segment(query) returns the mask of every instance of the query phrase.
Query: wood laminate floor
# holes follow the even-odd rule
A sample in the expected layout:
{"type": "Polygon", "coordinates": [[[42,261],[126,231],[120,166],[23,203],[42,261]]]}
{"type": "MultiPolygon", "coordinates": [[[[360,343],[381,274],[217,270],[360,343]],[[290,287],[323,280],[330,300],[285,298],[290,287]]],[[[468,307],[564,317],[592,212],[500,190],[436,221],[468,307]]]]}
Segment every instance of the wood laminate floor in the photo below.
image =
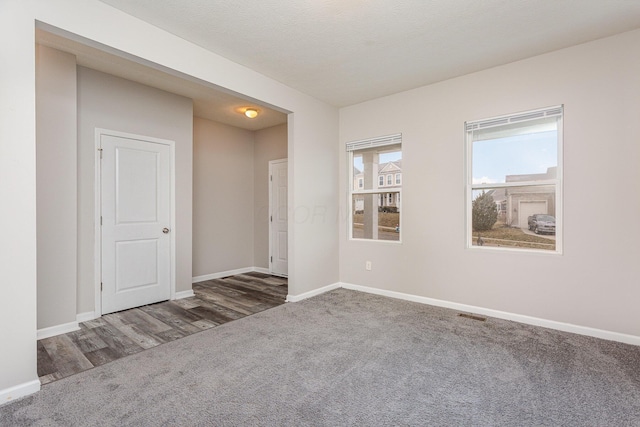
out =
{"type": "Polygon", "coordinates": [[[163,302],[105,315],[97,319],[81,323],[80,330],[37,341],[38,361],[38,375],[43,385],[51,382],[176,339],[283,304],[287,294],[287,279],[253,272],[193,284],[195,297],[163,302]]]}

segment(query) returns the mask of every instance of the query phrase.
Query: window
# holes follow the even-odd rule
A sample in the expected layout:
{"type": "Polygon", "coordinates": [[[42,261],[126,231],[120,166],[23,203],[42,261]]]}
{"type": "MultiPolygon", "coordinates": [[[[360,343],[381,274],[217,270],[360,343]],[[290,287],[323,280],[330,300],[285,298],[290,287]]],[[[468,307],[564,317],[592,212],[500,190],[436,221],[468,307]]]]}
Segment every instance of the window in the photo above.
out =
{"type": "Polygon", "coordinates": [[[393,182],[393,174],[386,175],[378,173],[392,163],[397,164],[402,159],[401,134],[394,135],[347,143],[347,150],[349,157],[350,170],[352,174],[362,174],[363,183],[361,188],[357,182],[350,176],[349,203],[350,208],[349,223],[349,238],[354,239],[400,241],[401,208],[399,202],[400,186],[379,190],[386,183],[390,186],[393,182]]]}
{"type": "Polygon", "coordinates": [[[396,185],[400,185],[401,183],[401,174],[399,173],[398,172],[395,176],[395,183],[396,185]]]}
{"type": "Polygon", "coordinates": [[[499,247],[518,250],[535,250],[561,252],[562,222],[561,208],[562,172],[562,126],[563,106],[549,108],[495,118],[465,123],[466,133],[467,173],[467,246],[499,247]]]}
{"type": "Polygon", "coordinates": [[[358,181],[358,188],[360,189],[364,188],[364,182],[363,178],[359,178],[358,181]]]}

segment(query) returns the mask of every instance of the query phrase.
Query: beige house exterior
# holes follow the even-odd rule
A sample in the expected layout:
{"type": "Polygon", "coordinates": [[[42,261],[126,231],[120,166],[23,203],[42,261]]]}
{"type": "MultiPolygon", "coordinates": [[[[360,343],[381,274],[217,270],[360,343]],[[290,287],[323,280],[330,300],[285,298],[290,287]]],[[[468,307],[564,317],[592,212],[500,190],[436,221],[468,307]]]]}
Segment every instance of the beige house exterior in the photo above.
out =
{"type": "MultiPolygon", "coordinates": [[[[488,191],[493,197],[497,207],[499,219],[504,221],[509,226],[521,228],[528,228],[528,217],[534,214],[546,214],[556,217],[556,203],[555,186],[551,185],[543,185],[539,186],[528,186],[500,188],[488,191]]],[[[557,175],[557,167],[549,167],[546,173],[539,174],[509,175],[505,177],[505,183],[540,181],[555,179],[557,175]]]]}
{"type": "MultiPolygon", "coordinates": [[[[391,190],[399,190],[402,186],[402,161],[400,160],[380,164],[376,180],[375,181],[376,189],[383,191],[386,189],[391,190]]],[[[400,206],[400,192],[395,192],[382,193],[378,195],[378,207],[380,211],[391,210],[396,211],[400,206]]],[[[354,167],[353,176],[353,186],[354,190],[360,190],[364,189],[364,172],[354,167]]],[[[355,212],[361,212],[364,208],[364,196],[354,196],[354,201],[353,208],[355,212]]]]}

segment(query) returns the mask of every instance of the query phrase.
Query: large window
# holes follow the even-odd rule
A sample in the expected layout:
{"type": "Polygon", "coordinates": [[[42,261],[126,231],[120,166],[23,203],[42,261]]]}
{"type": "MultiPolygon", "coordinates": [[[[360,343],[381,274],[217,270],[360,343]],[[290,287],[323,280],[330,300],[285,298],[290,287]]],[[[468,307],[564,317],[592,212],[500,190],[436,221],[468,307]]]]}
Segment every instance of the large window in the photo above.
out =
{"type": "Polygon", "coordinates": [[[466,123],[467,183],[467,243],[468,247],[503,248],[560,252],[562,232],[561,198],[562,186],[562,123],[563,107],[550,108],[466,123]]]}
{"type": "Polygon", "coordinates": [[[392,180],[386,181],[386,176],[393,177],[382,171],[392,170],[400,173],[402,162],[401,134],[347,143],[347,148],[351,173],[357,176],[351,176],[349,182],[355,183],[363,179],[363,188],[352,184],[349,190],[349,205],[350,209],[349,224],[349,238],[354,239],[400,241],[401,208],[400,199],[401,185],[394,185],[392,180]]]}

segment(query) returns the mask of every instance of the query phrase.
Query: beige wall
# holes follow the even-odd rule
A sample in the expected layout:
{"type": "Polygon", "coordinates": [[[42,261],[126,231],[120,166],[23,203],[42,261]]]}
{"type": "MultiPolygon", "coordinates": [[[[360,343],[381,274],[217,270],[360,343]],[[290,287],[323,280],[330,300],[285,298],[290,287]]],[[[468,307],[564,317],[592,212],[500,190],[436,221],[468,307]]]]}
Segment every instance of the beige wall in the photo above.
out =
{"type": "Polygon", "coordinates": [[[253,245],[254,241],[253,224],[254,192],[253,167],[254,145],[254,132],[195,117],[194,122],[193,207],[193,276],[197,277],[224,271],[253,266],[253,245]]]}
{"type": "Polygon", "coordinates": [[[346,212],[347,168],[344,144],[349,141],[399,132],[403,133],[403,244],[347,241],[346,219],[340,226],[340,281],[626,334],[640,336],[638,241],[640,237],[640,143],[640,129],[637,125],[640,111],[640,56],[630,53],[640,51],[640,31],[634,31],[342,109],[340,113],[340,199],[346,212]],[[564,104],[564,253],[560,255],[507,251],[497,252],[465,249],[464,122],[555,105],[564,104]],[[365,260],[372,260],[373,271],[365,271],[365,260]]]}
{"type": "Polygon", "coordinates": [[[192,166],[193,162],[192,129],[193,116],[192,100],[83,67],[78,67],[78,268],[78,313],[94,311],[94,243],[95,129],[100,128],[175,141],[176,214],[176,292],[191,290],[192,212],[192,166]]]}
{"type": "Polygon", "coordinates": [[[37,57],[36,90],[37,100],[36,104],[37,126],[36,130],[37,188],[37,273],[38,277],[37,290],[38,306],[37,325],[39,329],[76,322],[77,254],[77,123],[76,62],[75,56],[42,46],[37,46],[37,57]]]}
{"type": "Polygon", "coordinates": [[[285,124],[253,132],[195,117],[194,122],[194,147],[193,276],[198,277],[236,269],[254,267],[269,268],[268,179],[268,161],[287,157],[287,125],[285,124]]]}
{"type": "Polygon", "coordinates": [[[254,163],[254,231],[254,266],[269,269],[269,184],[268,177],[270,160],[287,159],[287,125],[283,124],[255,132],[254,163]]]}

